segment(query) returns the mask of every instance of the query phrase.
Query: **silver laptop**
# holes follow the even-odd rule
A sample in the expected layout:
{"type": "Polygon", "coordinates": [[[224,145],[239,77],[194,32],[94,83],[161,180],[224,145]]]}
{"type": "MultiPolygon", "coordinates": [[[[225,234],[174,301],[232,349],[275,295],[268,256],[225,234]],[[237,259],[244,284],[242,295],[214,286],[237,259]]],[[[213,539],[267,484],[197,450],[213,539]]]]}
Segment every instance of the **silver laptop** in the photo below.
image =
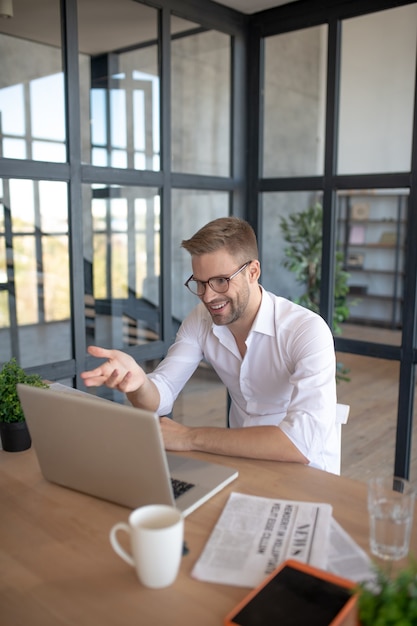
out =
{"type": "Polygon", "coordinates": [[[188,458],[175,454],[167,454],[164,449],[157,414],[92,396],[87,393],[54,384],[48,390],[18,383],[18,392],[42,473],[47,480],[133,509],[146,504],[155,503],[175,504],[186,516],[237,477],[238,472],[226,466],[188,458]],[[174,498],[174,488],[184,492],[174,498]]]}

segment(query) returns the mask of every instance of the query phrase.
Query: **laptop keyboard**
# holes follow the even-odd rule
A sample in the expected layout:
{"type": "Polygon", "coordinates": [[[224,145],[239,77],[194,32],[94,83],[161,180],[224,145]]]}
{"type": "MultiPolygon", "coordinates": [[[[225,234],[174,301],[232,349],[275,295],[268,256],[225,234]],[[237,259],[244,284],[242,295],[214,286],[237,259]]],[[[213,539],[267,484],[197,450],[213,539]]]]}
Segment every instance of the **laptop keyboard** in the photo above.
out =
{"type": "Polygon", "coordinates": [[[171,478],[171,480],[174,496],[175,499],[182,495],[183,494],[191,488],[194,487],[194,484],[183,481],[182,481],[178,479],[171,478]]]}

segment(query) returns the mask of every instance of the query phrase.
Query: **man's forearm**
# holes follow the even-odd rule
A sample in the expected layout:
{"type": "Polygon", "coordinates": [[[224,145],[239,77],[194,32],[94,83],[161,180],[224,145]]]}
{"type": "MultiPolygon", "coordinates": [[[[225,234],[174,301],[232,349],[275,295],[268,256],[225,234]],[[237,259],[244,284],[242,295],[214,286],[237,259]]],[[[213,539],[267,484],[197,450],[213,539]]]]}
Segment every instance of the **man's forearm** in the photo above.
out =
{"type": "Polygon", "coordinates": [[[308,460],[279,428],[275,426],[258,426],[245,428],[232,429],[195,427],[191,429],[191,438],[193,449],[218,454],[260,459],[294,462],[307,464],[308,460]]]}
{"type": "Polygon", "coordinates": [[[167,450],[183,451],[190,450],[202,451],[210,453],[259,459],[295,462],[307,464],[309,461],[277,426],[261,426],[242,428],[188,427],[167,418],[161,418],[161,428],[165,446],[167,450]]]}
{"type": "Polygon", "coordinates": [[[158,409],[160,402],[160,394],[155,384],[147,377],[146,381],[135,391],[127,393],[126,395],[130,403],[135,407],[151,411],[155,411],[158,409]]]}

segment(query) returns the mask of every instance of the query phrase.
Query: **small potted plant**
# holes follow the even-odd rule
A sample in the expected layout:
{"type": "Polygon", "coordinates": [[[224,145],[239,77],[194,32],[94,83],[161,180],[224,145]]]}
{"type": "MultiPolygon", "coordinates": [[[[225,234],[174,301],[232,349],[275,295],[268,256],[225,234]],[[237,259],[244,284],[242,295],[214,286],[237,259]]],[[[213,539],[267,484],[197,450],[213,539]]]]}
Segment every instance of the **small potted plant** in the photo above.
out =
{"type": "Polygon", "coordinates": [[[48,388],[48,386],[38,374],[27,374],[18,364],[15,358],[13,358],[3,365],[0,371],[0,434],[3,450],[13,452],[25,450],[31,446],[31,440],[17,391],[16,386],[17,383],[24,383],[38,387],[48,388]]]}
{"type": "Polygon", "coordinates": [[[375,567],[376,575],[376,581],[369,583],[361,583],[356,589],[358,596],[358,617],[360,626],[415,626],[417,622],[417,561],[410,559],[408,566],[400,570],[395,574],[391,574],[390,571],[375,567]]]}

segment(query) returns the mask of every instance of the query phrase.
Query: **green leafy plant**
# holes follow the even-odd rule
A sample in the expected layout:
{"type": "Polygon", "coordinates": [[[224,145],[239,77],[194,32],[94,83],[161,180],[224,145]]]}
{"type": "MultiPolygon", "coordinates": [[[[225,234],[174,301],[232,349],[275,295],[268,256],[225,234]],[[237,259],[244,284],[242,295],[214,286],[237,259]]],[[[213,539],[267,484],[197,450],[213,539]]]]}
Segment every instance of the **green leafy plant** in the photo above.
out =
{"type": "MultiPolygon", "coordinates": [[[[323,209],[320,203],[316,203],[303,211],[291,214],[287,217],[281,217],[280,223],[284,239],[287,245],[284,250],[285,256],[283,266],[295,274],[296,281],[305,287],[305,292],[299,297],[294,299],[295,302],[319,314],[321,274],[323,209]]],[[[348,281],[349,275],[343,268],[343,254],[338,249],[335,256],[334,307],[332,329],[335,334],[340,334],[341,330],[340,324],[348,318],[350,313],[347,303],[347,295],[349,291],[348,281]]],[[[348,375],[349,370],[340,363],[337,363],[336,381],[349,380],[348,375]]]]}
{"type": "Polygon", "coordinates": [[[0,422],[10,423],[13,422],[21,422],[25,420],[16,387],[16,383],[24,383],[38,387],[47,388],[48,386],[38,374],[27,374],[18,364],[14,357],[4,365],[0,371],[0,422]]]}
{"type": "Polygon", "coordinates": [[[358,594],[358,614],[360,626],[415,626],[417,622],[417,562],[410,559],[409,565],[398,572],[394,577],[390,572],[375,566],[376,578],[375,583],[361,583],[355,590],[358,594]]]}
{"type": "MultiPolygon", "coordinates": [[[[317,203],[304,211],[290,215],[288,218],[282,217],[280,222],[285,242],[288,244],[284,251],[286,257],[283,262],[284,267],[294,273],[299,284],[305,285],[306,291],[296,301],[300,304],[318,313],[319,309],[321,274],[322,242],[322,228],[323,212],[321,204],[317,203]]],[[[349,318],[349,309],[347,305],[347,295],[349,290],[348,281],[349,275],[343,268],[343,255],[341,251],[336,251],[335,279],[334,292],[335,301],[333,323],[333,331],[340,335],[340,323],[349,318]]]]}

